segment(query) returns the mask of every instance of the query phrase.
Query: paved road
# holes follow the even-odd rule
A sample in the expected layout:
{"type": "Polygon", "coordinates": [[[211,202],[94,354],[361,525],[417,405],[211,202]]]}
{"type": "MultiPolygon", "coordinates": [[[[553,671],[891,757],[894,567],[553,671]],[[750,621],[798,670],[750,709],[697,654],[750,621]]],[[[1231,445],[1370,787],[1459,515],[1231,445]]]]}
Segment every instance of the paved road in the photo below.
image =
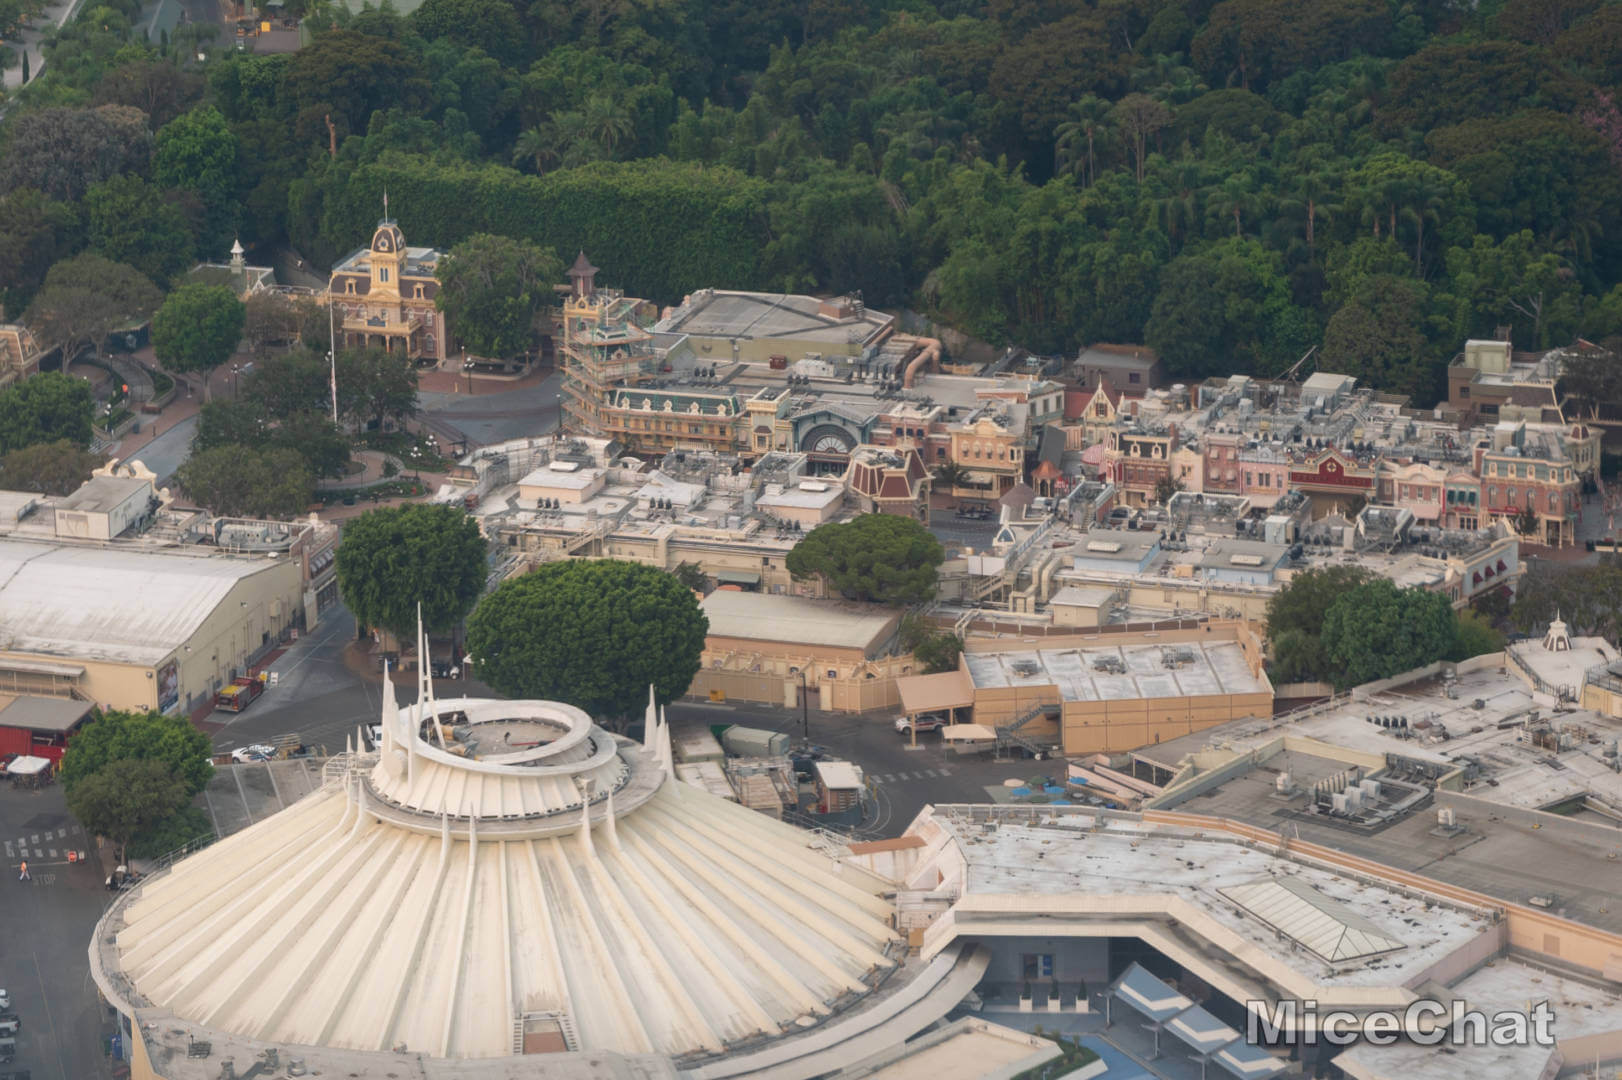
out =
{"type": "Polygon", "coordinates": [[[419,400],[425,417],[439,426],[447,426],[462,432],[473,444],[488,445],[508,440],[549,433],[557,428],[561,375],[554,373],[535,386],[493,393],[449,393],[419,392],[419,400]]]}
{"type": "MultiPolygon", "coordinates": [[[[734,722],[791,733],[795,742],[807,741],[824,747],[834,756],[854,761],[877,783],[878,817],[865,826],[880,835],[898,835],[926,803],[948,801],[988,802],[987,789],[1010,777],[1026,778],[1053,770],[1057,763],[1026,761],[1001,762],[945,754],[938,735],[921,736],[916,751],[894,731],[890,714],[856,715],[810,711],[807,740],[800,711],[746,704],[726,705],[681,701],[668,707],[672,724],[682,728],[734,722]]],[[[354,618],[342,609],[270,666],[277,682],[243,714],[213,713],[209,720],[224,724],[212,737],[217,750],[226,751],[296,732],[304,743],[337,753],[358,726],[376,723],[381,708],[380,681],[355,675],[342,661],[342,650],[354,636],[354,618]]],[[[439,698],[492,693],[476,681],[437,680],[434,687],[439,698]]],[[[414,691],[404,685],[396,690],[401,703],[414,699],[414,691]]]]}
{"type": "MultiPolygon", "coordinates": [[[[194,414],[164,429],[165,420],[156,418],[162,432],[156,438],[131,455],[133,459],[141,461],[158,476],[161,487],[188,457],[197,426],[198,417],[194,414]]],[[[154,422],[151,418],[143,418],[142,424],[154,422]]]]}
{"type": "Polygon", "coordinates": [[[103,887],[104,877],[97,860],[68,864],[67,849],[90,851],[89,840],[67,811],[59,785],[34,792],[0,785],[0,849],[5,855],[0,881],[0,985],[9,991],[21,1022],[15,1064],[3,1068],[28,1070],[34,1080],[85,1080],[110,1076],[100,1039],[114,1030],[89,976],[87,945],[109,898],[103,887]],[[32,881],[19,881],[18,865],[26,856],[32,881]]]}

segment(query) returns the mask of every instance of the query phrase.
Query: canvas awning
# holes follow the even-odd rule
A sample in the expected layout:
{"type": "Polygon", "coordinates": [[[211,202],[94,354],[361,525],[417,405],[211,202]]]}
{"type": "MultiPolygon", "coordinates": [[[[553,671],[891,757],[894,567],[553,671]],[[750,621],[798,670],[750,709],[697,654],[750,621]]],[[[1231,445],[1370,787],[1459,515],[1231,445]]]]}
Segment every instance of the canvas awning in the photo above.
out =
{"type": "Polygon", "coordinates": [[[716,580],[721,584],[730,584],[744,586],[759,586],[762,580],[760,573],[754,571],[722,570],[716,573],[716,580]]]}
{"type": "Polygon", "coordinates": [[[896,682],[903,710],[910,715],[969,707],[974,703],[973,686],[967,672],[961,669],[936,674],[903,676],[897,678],[896,682]]]}
{"type": "Polygon", "coordinates": [[[51,763],[48,758],[33,756],[20,756],[12,760],[6,767],[7,774],[13,776],[32,776],[41,774],[49,770],[51,763]]]}
{"type": "Polygon", "coordinates": [[[996,731],[989,726],[978,724],[961,724],[948,726],[942,729],[942,739],[949,741],[991,741],[996,739],[996,731]]]}

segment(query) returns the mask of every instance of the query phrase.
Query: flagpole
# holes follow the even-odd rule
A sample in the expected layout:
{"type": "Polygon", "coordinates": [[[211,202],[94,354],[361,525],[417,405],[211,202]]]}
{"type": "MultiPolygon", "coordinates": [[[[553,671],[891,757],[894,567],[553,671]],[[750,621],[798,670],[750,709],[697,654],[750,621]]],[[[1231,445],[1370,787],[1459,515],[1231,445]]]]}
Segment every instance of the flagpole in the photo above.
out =
{"type": "Polygon", "coordinates": [[[330,273],[329,276],[328,298],[329,318],[329,349],[330,385],[332,416],[334,424],[338,425],[338,405],[336,379],[336,365],[335,361],[336,351],[335,318],[330,273]]]}

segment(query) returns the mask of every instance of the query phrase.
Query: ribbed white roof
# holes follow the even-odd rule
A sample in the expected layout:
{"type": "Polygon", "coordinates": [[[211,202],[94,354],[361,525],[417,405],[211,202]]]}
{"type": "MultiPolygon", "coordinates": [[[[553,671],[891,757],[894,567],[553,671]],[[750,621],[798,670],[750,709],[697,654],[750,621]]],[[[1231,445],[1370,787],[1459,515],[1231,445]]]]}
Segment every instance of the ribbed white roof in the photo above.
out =
{"type": "Polygon", "coordinates": [[[212,1029],[275,1043],[386,1050],[401,1046],[439,1058],[512,1055],[526,1019],[556,1023],[573,1049],[680,1055],[726,1052],[754,1039],[791,1033],[869,990],[871,976],[891,966],[890,904],[811,845],[812,835],[670,778],[667,728],[650,722],[651,749],[610,736],[571,707],[548,702],[430,702],[427,711],[468,730],[448,751],[420,740],[416,707],[394,714],[386,694],[381,753],[338,762],[322,790],[147,881],[126,907],[116,937],[117,963],[135,998],[212,1029]],[[530,801],[542,789],[555,792],[558,768],[594,782],[576,793],[572,810],[530,801]],[[557,736],[535,746],[518,734],[554,722],[557,736]],[[424,794],[425,785],[459,792],[441,797],[424,794]]]}
{"type": "Polygon", "coordinates": [[[1338,963],[1407,948],[1405,943],[1389,935],[1372,923],[1298,879],[1271,877],[1225,888],[1219,891],[1256,917],[1329,962],[1338,963]]]}
{"type": "Polygon", "coordinates": [[[84,659],[155,665],[186,642],[240,580],[275,567],[273,560],[214,554],[207,556],[125,548],[61,545],[0,538],[0,649],[84,659]]]}

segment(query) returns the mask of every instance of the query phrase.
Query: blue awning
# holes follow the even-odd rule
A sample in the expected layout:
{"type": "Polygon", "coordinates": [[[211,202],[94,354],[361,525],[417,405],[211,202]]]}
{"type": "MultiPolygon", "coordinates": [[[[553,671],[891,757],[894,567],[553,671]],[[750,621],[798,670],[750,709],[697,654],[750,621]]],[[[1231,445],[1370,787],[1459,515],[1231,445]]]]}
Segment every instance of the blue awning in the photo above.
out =
{"type": "Polygon", "coordinates": [[[1245,1080],[1267,1080],[1285,1071],[1288,1066],[1287,1062],[1275,1056],[1262,1047],[1255,1046],[1241,1039],[1234,1042],[1218,1051],[1213,1059],[1227,1071],[1245,1080]]]}
{"type": "Polygon", "coordinates": [[[1165,1029],[1198,1053],[1204,1055],[1212,1054],[1241,1038],[1239,1033],[1219,1020],[1201,1007],[1196,1005],[1183,1011],[1165,1025],[1165,1029]]]}
{"type": "Polygon", "coordinates": [[[1154,1022],[1164,1023],[1193,1005],[1192,1001],[1134,962],[1118,980],[1113,991],[1115,996],[1154,1022]]]}

